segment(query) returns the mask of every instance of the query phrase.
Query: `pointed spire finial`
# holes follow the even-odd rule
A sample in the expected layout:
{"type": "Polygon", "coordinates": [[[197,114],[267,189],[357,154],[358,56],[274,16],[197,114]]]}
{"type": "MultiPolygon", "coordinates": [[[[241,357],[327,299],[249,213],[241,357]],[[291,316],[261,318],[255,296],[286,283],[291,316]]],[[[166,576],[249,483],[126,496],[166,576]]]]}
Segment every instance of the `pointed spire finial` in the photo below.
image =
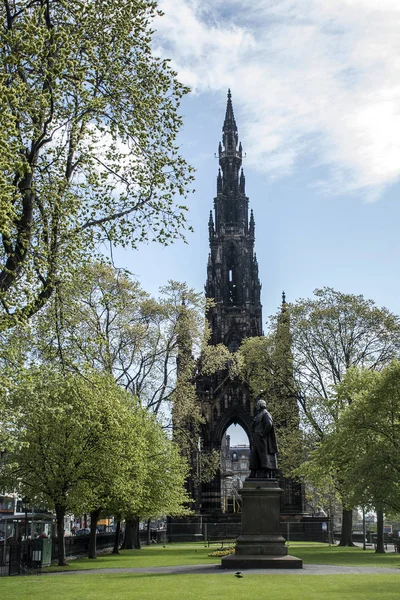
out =
{"type": "Polygon", "coordinates": [[[282,293],[282,304],[286,304],[286,295],[284,290],[282,293]]]}
{"type": "Polygon", "coordinates": [[[220,167],[218,171],[217,182],[217,193],[221,193],[222,191],[222,175],[220,167]]]}
{"type": "MultiPolygon", "coordinates": [[[[228,95],[226,111],[225,118],[223,126],[223,134],[233,134],[235,138],[235,148],[237,144],[237,128],[234,115],[232,101],[232,97],[230,89],[228,91],[228,95]]],[[[225,139],[224,141],[224,146],[226,147],[225,139]]]]}
{"type": "Polygon", "coordinates": [[[254,238],[255,228],[255,223],[253,209],[251,209],[250,213],[249,230],[250,236],[254,238]]]}

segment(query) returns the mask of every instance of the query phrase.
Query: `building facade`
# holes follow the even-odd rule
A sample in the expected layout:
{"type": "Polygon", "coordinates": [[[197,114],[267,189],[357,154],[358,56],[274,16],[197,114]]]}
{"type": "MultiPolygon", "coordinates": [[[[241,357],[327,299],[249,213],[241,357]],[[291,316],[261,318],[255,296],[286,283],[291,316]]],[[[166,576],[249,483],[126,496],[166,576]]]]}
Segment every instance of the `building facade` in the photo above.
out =
{"type": "Polygon", "coordinates": [[[241,512],[241,499],[239,491],[243,486],[244,481],[250,474],[249,466],[250,452],[250,447],[247,445],[230,445],[230,436],[225,433],[222,440],[221,449],[221,505],[223,513],[234,513],[241,512]]]}

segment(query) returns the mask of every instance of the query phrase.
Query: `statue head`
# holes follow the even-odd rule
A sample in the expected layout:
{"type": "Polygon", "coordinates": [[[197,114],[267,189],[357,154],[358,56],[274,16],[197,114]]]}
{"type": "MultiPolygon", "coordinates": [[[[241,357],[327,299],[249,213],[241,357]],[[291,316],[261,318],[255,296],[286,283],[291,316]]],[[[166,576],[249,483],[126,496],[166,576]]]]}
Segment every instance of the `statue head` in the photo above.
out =
{"type": "Polygon", "coordinates": [[[266,401],[264,399],[260,398],[259,398],[256,403],[256,410],[258,411],[264,409],[266,409],[266,401]]]}

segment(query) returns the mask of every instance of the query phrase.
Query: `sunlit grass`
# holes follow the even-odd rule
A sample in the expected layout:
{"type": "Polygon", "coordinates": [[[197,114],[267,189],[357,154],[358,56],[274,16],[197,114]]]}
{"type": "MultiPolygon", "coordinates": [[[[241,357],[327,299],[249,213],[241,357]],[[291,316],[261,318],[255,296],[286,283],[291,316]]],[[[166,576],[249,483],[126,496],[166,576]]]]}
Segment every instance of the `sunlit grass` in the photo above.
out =
{"type": "MultiPolygon", "coordinates": [[[[209,553],[218,549],[218,545],[212,545],[208,547],[201,543],[195,544],[173,544],[144,546],[141,550],[123,550],[119,555],[107,554],[101,554],[96,560],[84,558],[77,559],[70,562],[68,567],[62,568],[54,566],[47,570],[82,570],[104,568],[141,568],[201,564],[220,564],[220,559],[216,557],[208,557],[209,553]]],[[[400,555],[392,552],[383,554],[376,554],[373,549],[363,551],[360,547],[346,548],[319,543],[295,542],[289,544],[288,553],[297,557],[302,558],[305,564],[325,564],[351,566],[391,567],[400,568],[400,555]]]]}
{"type": "Polygon", "coordinates": [[[100,574],[81,574],[49,576],[15,577],[2,578],[0,589],[1,600],[107,600],[115,599],[122,600],[210,600],[248,600],[252,598],[259,600],[320,600],[324,598],[331,600],[397,600],[399,596],[399,577],[395,575],[302,575],[290,573],[279,575],[245,575],[240,580],[232,573],[209,575],[160,575],[124,573],[100,574]]]}

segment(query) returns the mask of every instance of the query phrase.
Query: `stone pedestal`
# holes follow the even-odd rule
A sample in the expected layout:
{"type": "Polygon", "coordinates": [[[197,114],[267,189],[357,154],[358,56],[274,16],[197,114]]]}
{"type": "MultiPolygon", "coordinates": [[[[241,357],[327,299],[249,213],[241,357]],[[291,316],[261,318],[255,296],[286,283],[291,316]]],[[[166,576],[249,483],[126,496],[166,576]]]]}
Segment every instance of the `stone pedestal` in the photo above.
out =
{"type": "Polygon", "coordinates": [[[280,496],[282,491],[275,479],[248,478],[240,492],[242,499],[242,511],[241,534],[237,539],[235,555],[230,555],[222,558],[221,563],[222,568],[231,569],[260,568],[302,568],[302,560],[288,555],[285,540],[280,533],[280,496]]]}

